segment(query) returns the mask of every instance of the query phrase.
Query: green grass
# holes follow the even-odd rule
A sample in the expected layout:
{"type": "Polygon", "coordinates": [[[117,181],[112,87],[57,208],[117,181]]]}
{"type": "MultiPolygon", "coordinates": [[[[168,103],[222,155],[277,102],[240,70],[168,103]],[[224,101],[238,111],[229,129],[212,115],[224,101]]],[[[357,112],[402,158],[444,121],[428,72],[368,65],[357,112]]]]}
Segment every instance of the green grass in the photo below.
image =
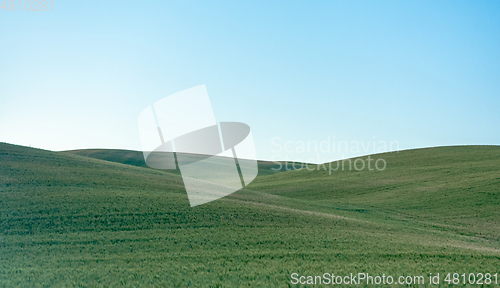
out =
{"type": "Polygon", "coordinates": [[[371,156],[386,159],[387,169],[383,171],[319,171],[291,171],[268,175],[260,174],[247,188],[211,203],[191,208],[180,176],[173,173],[117,163],[66,153],[46,151],[1,143],[0,151],[0,286],[7,287],[88,287],[128,286],[133,287],[290,287],[290,275],[295,272],[304,275],[321,275],[326,272],[338,275],[363,272],[373,275],[423,275],[441,273],[500,272],[499,226],[500,146],[472,146],[419,149],[371,156]]]}

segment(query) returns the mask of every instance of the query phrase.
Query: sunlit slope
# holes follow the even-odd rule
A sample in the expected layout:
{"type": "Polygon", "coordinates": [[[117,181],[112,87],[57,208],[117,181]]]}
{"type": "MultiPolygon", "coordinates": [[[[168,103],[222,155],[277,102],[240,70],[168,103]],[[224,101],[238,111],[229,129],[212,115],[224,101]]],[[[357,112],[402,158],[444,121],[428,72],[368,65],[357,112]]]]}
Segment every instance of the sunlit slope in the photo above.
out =
{"type": "MultiPolygon", "coordinates": [[[[365,217],[395,217],[407,221],[413,219],[424,221],[443,227],[449,224],[448,228],[455,228],[459,231],[492,238],[499,240],[500,230],[500,146],[457,146],[420,149],[372,155],[373,159],[384,159],[387,164],[386,169],[382,171],[365,169],[360,172],[353,168],[349,171],[349,160],[344,161],[344,171],[340,168],[336,171],[329,171],[329,165],[321,166],[309,166],[310,171],[305,168],[299,171],[292,171],[259,178],[250,185],[249,189],[281,196],[285,199],[294,199],[306,202],[323,211],[342,211],[365,217]]],[[[338,164],[334,162],[331,166],[334,170],[338,164]]],[[[358,162],[358,168],[363,166],[358,162]]],[[[351,159],[352,164],[356,159],[351,159]]],[[[366,161],[366,157],[360,157],[366,161]]]]}
{"type": "MultiPolygon", "coordinates": [[[[62,151],[62,153],[72,154],[82,156],[113,162],[142,167],[149,167],[145,164],[143,153],[140,151],[112,149],[82,149],[80,150],[76,150],[62,151]]],[[[287,169],[283,162],[259,161],[258,162],[258,175],[263,176],[273,174],[280,172],[286,171],[287,169]]],[[[179,171],[173,170],[170,173],[179,174],[179,171]]],[[[290,166],[287,170],[292,170],[294,166],[290,166]]],[[[196,158],[196,155],[192,156],[196,158]]]]}
{"type": "MultiPolygon", "coordinates": [[[[429,217],[423,208],[419,217],[399,217],[384,207],[359,202],[361,189],[352,194],[354,203],[349,202],[349,191],[339,191],[339,197],[330,199],[327,191],[320,191],[315,179],[333,181],[320,173],[301,176],[306,171],[286,172],[256,178],[254,190],[243,190],[215,201],[191,209],[180,176],[166,172],[77,156],[0,143],[0,287],[138,286],[143,287],[288,287],[291,273],[306,275],[321,275],[325,272],[344,274],[363,272],[379,275],[424,275],[428,272],[496,272],[500,264],[499,241],[485,237],[475,237],[439,226],[422,223],[420,217],[429,217]],[[274,178],[285,187],[278,190],[269,179],[282,174],[281,178],[274,178]],[[295,184],[303,189],[302,194],[292,188],[295,184]],[[287,184],[287,177],[294,185],[287,184]]],[[[449,208],[434,222],[439,225],[448,219],[445,213],[455,213],[449,208]]],[[[367,195],[377,192],[368,186],[367,195]]],[[[470,229],[463,225],[455,224],[461,229],[470,229]]],[[[387,159],[387,170],[392,163],[387,159]]]]}
{"type": "Polygon", "coordinates": [[[16,184],[16,187],[61,188],[67,187],[96,188],[120,188],[127,189],[144,187],[144,185],[151,189],[163,189],[167,191],[175,191],[184,190],[182,180],[178,175],[173,175],[165,171],[141,168],[83,157],[14,145],[0,143],[0,155],[1,159],[0,174],[3,183],[7,188],[16,184]]]}

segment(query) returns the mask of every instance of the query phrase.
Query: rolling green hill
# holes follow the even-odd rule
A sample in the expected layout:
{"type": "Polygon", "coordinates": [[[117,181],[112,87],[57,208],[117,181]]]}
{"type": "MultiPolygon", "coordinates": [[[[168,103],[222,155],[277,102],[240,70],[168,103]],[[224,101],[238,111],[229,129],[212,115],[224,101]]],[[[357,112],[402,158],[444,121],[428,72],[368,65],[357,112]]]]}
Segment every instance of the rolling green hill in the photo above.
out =
{"type": "Polygon", "coordinates": [[[432,148],[373,155],[374,159],[383,158],[388,165],[384,171],[324,171],[322,166],[310,166],[314,171],[303,169],[257,177],[247,188],[213,202],[190,208],[180,175],[174,173],[95,159],[67,153],[54,152],[0,143],[0,287],[94,286],[177,287],[289,287],[292,273],[307,275],[366,273],[373,275],[412,276],[423,275],[428,286],[428,273],[440,273],[442,284],[446,273],[497,273],[500,266],[499,226],[500,146],[469,146],[432,148]]]}
{"type": "MultiPolygon", "coordinates": [[[[82,156],[124,164],[148,168],[144,160],[143,153],[140,151],[112,149],[82,149],[78,150],[61,151],[64,153],[72,154],[82,156]]],[[[275,162],[267,161],[258,161],[258,174],[262,176],[295,169],[293,165],[285,166],[285,162],[279,161],[275,162]]],[[[181,173],[175,170],[170,172],[176,174],[181,173]]],[[[300,166],[300,163],[296,164],[300,166]]]]}
{"type": "MultiPolygon", "coordinates": [[[[374,219],[378,216],[382,219],[395,219],[421,223],[447,230],[452,230],[461,234],[498,241],[500,236],[500,146],[457,146],[420,149],[374,155],[373,159],[384,159],[387,163],[387,168],[382,171],[358,171],[352,166],[352,170],[348,171],[349,161],[344,161],[345,171],[341,171],[342,161],[339,161],[339,170],[329,172],[329,166],[310,166],[311,171],[306,169],[257,179],[249,188],[253,190],[301,201],[300,206],[309,203],[315,210],[328,211],[342,211],[352,216],[374,219]]],[[[337,163],[333,162],[332,169],[337,168],[337,163]]]]}
{"type": "Polygon", "coordinates": [[[143,153],[139,151],[130,150],[110,149],[82,149],[78,150],[61,151],[64,153],[73,154],[82,156],[114,162],[130,165],[141,167],[147,167],[146,162],[145,164],[143,153]]]}

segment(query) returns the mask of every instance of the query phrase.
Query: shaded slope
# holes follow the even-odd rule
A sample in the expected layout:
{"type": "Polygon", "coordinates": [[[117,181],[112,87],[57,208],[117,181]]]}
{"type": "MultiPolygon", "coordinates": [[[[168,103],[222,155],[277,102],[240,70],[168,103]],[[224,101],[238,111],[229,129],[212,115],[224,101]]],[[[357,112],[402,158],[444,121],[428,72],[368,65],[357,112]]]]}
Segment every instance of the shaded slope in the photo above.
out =
{"type": "MultiPolygon", "coordinates": [[[[62,153],[66,153],[103,160],[107,161],[148,168],[144,160],[144,157],[141,151],[110,149],[83,149],[77,150],[62,151],[62,153]]],[[[258,175],[263,176],[294,169],[294,167],[290,165],[288,168],[283,165],[284,162],[277,161],[277,162],[258,160],[258,175]]],[[[179,172],[174,170],[173,173],[179,174],[179,172]]],[[[300,166],[300,163],[296,164],[300,166]]]]}
{"type": "Polygon", "coordinates": [[[74,154],[77,155],[87,157],[114,162],[130,165],[141,167],[147,167],[146,162],[145,164],[143,153],[139,151],[130,150],[112,149],[79,149],[81,150],[76,150],[62,151],[62,153],[74,154]]]}

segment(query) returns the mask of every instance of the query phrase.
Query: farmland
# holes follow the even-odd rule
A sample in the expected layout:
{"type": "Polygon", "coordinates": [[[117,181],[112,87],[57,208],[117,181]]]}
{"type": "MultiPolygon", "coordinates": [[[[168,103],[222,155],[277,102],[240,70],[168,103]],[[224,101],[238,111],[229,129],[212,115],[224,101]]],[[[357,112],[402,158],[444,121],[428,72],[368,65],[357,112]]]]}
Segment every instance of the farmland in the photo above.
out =
{"type": "MultiPolygon", "coordinates": [[[[331,173],[320,168],[268,173],[264,170],[248,187],[214,202],[191,208],[179,174],[140,166],[140,162],[120,163],[123,158],[99,159],[68,152],[54,152],[0,143],[0,286],[7,287],[91,286],[102,287],[121,285],[133,287],[289,287],[292,273],[303,275],[366,273],[373,275],[425,275],[439,273],[497,273],[500,265],[500,146],[463,146],[420,149],[376,155],[388,162],[385,171],[338,171],[331,173]]],[[[268,169],[274,164],[268,163],[258,169],[268,169]]]]}

